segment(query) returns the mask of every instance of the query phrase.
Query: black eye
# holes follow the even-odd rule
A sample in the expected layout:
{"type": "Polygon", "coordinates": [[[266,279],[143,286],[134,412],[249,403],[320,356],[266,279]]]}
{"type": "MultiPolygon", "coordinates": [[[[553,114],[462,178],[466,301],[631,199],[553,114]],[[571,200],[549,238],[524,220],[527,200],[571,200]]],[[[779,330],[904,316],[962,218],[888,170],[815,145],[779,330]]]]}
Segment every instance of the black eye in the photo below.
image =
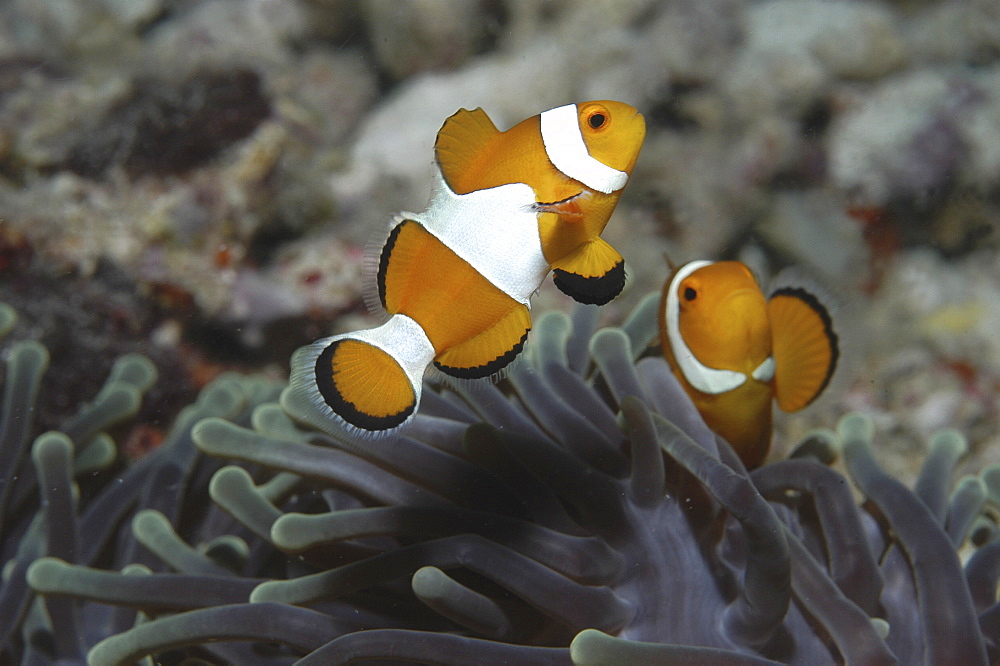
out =
{"type": "Polygon", "coordinates": [[[591,128],[598,129],[604,125],[606,118],[604,114],[599,113],[595,113],[589,117],[588,122],[591,128]]]}
{"type": "Polygon", "coordinates": [[[684,298],[688,301],[692,301],[696,299],[697,295],[697,291],[691,287],[687,287],[684,291],[684,298]]]}

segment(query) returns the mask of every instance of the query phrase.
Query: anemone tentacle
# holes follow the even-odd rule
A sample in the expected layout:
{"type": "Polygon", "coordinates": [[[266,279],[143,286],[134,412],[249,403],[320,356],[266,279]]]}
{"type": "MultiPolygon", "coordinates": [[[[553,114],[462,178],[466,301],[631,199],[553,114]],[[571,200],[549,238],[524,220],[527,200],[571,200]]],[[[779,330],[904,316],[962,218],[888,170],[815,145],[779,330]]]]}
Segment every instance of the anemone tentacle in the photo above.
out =
{"type": "Polygon", "coordinates": [[[463,382],[427,386],[411,431],[394,443],[348,448],[292,420],[277,403],[280,385],[226,375],[205,389],[196,404],[184,411],[160,448],[130,467],[112,469],[115,442],[101,431],[129,416],[156,374],[140,356],[122,360],[97,398],[59,432],[37,438],[33,467],[23,454],[33,433],[16,415],[30,414],[45,365],[45,349],[27,342],[10,354],[0,426],[0,460],[14,461],[5,478],[24,477],[0,508],[6,575],[0,583],[0,658],[23,662],[55,659],[122,665],[144,657],[197,658],[215,663],[310,664],[372,659],[445,664],[503,661],[544,664],[645,663],[763,664],[914,663],[957,655],[973,664],[1000,656],[1000,605],[995,597],[1000,558],[988,513],[999,503],[1000,469],[966,478],[948,495],[963,440],[955,432],[936,435],[915,493],[892,480],[870,459],[875,433],[860,416],[847,418],[838,430],[809,433],[792,458],[747,473],[730,447],[707,428],[662,358],[641,358],[655,327],[650,298],[619,328],[596,330],[596,308],[541,317],[521,363],[499,385],[463,382]],[[840,440],[851,475],[868,501],[859,507],[832,463],[840,440]],[[77,498],[69,489],[87,473],[104,481],[77,498]],[[954,551],[971,543],[975,549],[963,571],[954,551]],[[38,505],[36,479],[41,479],[46,507],[38,505]]]}

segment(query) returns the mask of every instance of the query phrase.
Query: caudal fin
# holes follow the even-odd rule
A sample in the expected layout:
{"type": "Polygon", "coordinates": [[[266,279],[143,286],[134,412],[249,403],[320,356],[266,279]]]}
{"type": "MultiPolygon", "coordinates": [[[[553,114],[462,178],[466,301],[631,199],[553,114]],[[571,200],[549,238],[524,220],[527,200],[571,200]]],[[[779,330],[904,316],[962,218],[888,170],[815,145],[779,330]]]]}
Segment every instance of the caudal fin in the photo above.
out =
{"type": "Polygon", "coordinates": [[[396,315],[380,327],[326,338],[297,350],[292,357],[290,382],[282,397],[282,404],[293,417],[342,440],[377,439],[393,434],[412,419],[419,403],[423,373],[434,356],[434,349],[419,324],[405,315],[396,315]]]}

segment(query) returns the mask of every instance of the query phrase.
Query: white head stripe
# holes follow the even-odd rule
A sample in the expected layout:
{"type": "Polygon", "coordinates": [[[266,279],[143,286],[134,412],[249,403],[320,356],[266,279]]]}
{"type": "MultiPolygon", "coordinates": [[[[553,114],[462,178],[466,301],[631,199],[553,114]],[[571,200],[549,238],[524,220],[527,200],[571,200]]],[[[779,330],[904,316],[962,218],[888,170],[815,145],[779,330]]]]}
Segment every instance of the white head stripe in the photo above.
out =
{"type": "Polygon", "coordinates": [[[763,382],[768,382],[773,379],[775,371],[775,362],[773,356],[768,356],[752,373],[753,379],[763,382]]]}
{"type": "Polygon", "coordinates": [[[710,368],[701,363],[689,349],[679,330],[679,314],[680,308],[677,293],[677,288],[681,281],[697,270],[712,263],[708,261],[695,261],[683,266],[676,274],[670,283],[667,296],[665,317],[668,337],[677,363],[689,384],[698,391],[709,394],[721,394],[741,386],[747,377],[742,373],[730,370],[710,368]]]}
{"type": "Polygon", "coordinates": [[[566,176],[582,183],[591,189],[608,194],[624,187],[628,179],[628,174],[609,167],[590,155],[579,126],[577,108],[574,103],[543,112],[540,117],[541,133],[543,142],[548,158],[556,168],[566,176]]]}

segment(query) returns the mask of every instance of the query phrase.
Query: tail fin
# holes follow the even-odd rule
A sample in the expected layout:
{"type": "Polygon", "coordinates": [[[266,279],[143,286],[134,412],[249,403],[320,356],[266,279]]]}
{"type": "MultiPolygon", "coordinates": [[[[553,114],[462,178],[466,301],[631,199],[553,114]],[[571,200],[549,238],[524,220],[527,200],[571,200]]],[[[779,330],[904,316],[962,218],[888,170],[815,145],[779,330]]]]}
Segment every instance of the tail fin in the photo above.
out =
{"type": "Polygon", "coordinates": [[[379,439],[393,434],[411,420],[419,403],[423,373],[435,355],[434,349],[420,325],[409,317],[397,314],[377,328],[329,337],[299,349],[293,354],[290,382],[281,399],[282,405],[292,416],[341,440],[379,439]]]}

